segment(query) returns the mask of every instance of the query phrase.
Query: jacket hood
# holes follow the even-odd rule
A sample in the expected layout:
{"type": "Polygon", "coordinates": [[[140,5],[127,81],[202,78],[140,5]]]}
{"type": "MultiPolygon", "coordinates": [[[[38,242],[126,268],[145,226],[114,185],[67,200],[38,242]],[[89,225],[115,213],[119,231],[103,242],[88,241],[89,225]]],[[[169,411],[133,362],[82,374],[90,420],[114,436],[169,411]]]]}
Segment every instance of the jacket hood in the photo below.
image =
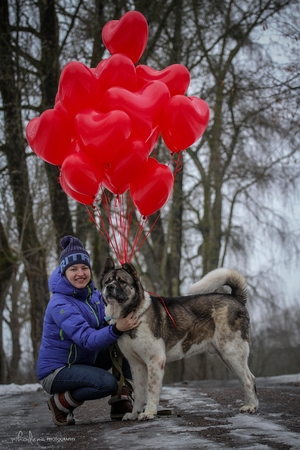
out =
{"type": "Polygon", "coordinates": [[[53,295],[57,293],[65,295],[69,295],[75,298],[81,299],[85,300],[89,295],[91,291],[93,292],[95,288],[93,280],[85,288],[79,289],[75,288],[68,280],[65,276],[61,274],[61,268],[62,267],[58,266],[51,275],[49,279],[48,285],[50,290],[53,295]]]}

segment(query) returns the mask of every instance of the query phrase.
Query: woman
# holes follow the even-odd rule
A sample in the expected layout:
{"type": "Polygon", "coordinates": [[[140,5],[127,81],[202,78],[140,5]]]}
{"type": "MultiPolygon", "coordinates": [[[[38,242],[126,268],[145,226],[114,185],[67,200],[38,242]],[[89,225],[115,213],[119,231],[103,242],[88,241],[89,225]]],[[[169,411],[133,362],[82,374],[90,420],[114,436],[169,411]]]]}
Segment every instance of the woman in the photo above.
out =
{"type": "MultiPolygon", "coordinates": [[[[54,423],[59,426],[71,425],[75,423],[73,411],[85,401],[97,399],[111,395],[110,404],[112,404],[111,418],[120,418],[127,412],[131,411],[132,405],[128,388],[123,387],[121,399],[116,396],[118,385],[117,380],[108,370],[112,367],[112,363],[109,352],[109,346],[117,341],[123,332],[130,330],[138,326],[138,320],[131,315],[119,319],[115,325],[108,325],[104,317],[104,305],[101,294],[95,287],[92,280],[90,258],[89,253],[85,250],[81,241],[75,237],[66,236],[61,240],[62,252],[60,258],[60,264],[52,274],[49,280],[49,288],[53,294],[49,302],[45,313],[42,338],[37,364],[37,376],[45,391],[51,395],[47,403],[52,413],[54,423]]],[[[130,369],[127,360],[123,359],[123,373],[125,378],[131,379],[130,369]]]]}

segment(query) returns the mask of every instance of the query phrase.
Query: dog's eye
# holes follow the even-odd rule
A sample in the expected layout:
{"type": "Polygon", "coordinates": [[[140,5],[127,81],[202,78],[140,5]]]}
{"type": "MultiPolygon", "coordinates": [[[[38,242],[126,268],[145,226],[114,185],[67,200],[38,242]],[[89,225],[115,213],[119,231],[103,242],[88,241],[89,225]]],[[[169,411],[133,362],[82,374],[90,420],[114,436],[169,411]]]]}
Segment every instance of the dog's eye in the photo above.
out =
{"type": "Polygon", "coordinates": [[[120,285],[125,286],[127,283],[122,279],[118,277],[117,280],[120,284],[120,285]]]}
{"type": "Polygon", "coordinates": [[[105,284],[108,284],[112,282],[113,280],[113,279],[111,276],[109,279],[108,277],[105,281],[105,284]]]}

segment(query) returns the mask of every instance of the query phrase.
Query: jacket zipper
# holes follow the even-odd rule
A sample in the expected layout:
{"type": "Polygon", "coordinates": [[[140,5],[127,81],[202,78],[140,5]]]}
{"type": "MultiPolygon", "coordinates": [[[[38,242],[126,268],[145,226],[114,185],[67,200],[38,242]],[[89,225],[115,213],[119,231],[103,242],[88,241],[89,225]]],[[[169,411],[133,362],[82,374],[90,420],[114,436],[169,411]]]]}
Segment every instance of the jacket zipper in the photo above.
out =
{"type": "MultiPolygon", "coordinates": [[[[97,315],[96,312],[93,307],[88,301],[89,298],[91,298],[91,290],[89,286],[88,287],[90,296],[89,294],[89,296],[86,300],[85,302],[89,307],[94,315],[94,316],[96,320],[97,325],[97,329],[101,328],[100,327],[100,323],[97,315]]],[[[96,360],[99,352],[97,351],[94,356],[94,364],[96,360]]]]}
{"type": "Polygon", "coordinates": [[[77,348],[76,344],[72,343],[70,347],[70,349],[68,359],[68,368],[70,368],[72,364],[74,364],[76,362],[77,358],[77,348]],[[74,350],[74,356],[72,361],[71,362],[71,357],[73,353],[73,348],[74,350]]]}
{"type": "Polygon", "coordinates": [[[100,325],[100,323],[97,315],[93,307],[88,301],[88,299],[85,300],[86,303],[89,307],[92,313],[93,313],[97,323],[97,329],[99,329],[100,325]]]}

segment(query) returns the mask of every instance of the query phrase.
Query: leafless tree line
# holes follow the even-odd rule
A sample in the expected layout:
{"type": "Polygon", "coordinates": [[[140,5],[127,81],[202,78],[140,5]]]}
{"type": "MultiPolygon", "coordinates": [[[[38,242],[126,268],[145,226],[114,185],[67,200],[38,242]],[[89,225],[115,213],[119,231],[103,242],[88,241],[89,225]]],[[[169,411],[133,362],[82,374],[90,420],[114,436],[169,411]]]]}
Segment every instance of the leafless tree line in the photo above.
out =
{"type": "MultiPolygon", "coordinates": [[[[254,307],[267,303],[270,307],[260,322],[254,321],[251,363],[256,375],[272,375],[284,371],[299,371],[299,340],[295,339],[299,332],[299,309],[291,310],[282,299],[277,297],[274,265],[254,273],[251,263],[256,252],[273,256],[290,259],[295,261],[299,251],[297,230],[291,228],[288,215],[276,207],[283,204],[292,208],[299,177],[299,63],[295,56],[299,50],[299,4],[291,0],[257,0],[242,3],[238,0],[199,1],[167,0],[147,1],[103,0],[40,1],[2,0],[0,7],[0,86],[1,100],[0,169],[1,173],[0,250],[0,382],[34,381],[34,365],[40,341],[43,315],[49,296],[47,277],[58,261],[60,238],[66,234],[76,234],[91,251],[95,276],[99,275],[104,261],[111,250],[101,234],[89,220],[84,206],[68,199],[57,182],[59,168],[38,160],[25,141],[25,127],[30,119],[53,107],[61,70],[68,61],[76,59],[94,68],[107,55],[101,39],[101,30],[106,22],[117,18],[133,7],[144,14],[149,24],[149,41],[140,62],[159,70],[175,63],[181,63],[190,70],[191,82],[188,94],[201,97],[210,105],[211,117],[208,128],[202,139],[182,155],[182,170],[177,173],[172,199],[162,211],[149,217],[150,226],[156,221],[153,230],[134,260],[148,289],[166,295],[177,295],[184,292],[185,286],[216,267],[229,266],[243,271],[249,282],[249,302],[254,307]]],[[[201,357],[196,363],[181,362],[169,364],[166,375],[166,381],[197,377],[214,378],[230,376],[216,361],[201,357]]],[[[155,152],[167,162],[171,156],[160,141],[155,152]]]]}

